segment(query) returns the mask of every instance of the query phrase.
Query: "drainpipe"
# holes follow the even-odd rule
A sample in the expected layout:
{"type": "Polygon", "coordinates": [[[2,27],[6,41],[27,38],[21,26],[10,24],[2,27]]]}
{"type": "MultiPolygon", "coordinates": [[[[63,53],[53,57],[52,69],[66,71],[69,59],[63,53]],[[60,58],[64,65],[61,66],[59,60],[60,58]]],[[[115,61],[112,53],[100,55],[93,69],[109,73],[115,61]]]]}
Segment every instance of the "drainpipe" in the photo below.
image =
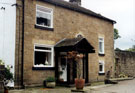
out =
{"type": "Polygon", "coordinates": [[[25,6],[25,0],[22,0],[22,45],[21,56],[22,54],[21,61],[21,84],[22,88],[24,88],[23,77],[24,72],[23,74],[24,70],[23,72],[24,68],[23,70],[24,67],[24,20],[25,6]]]}

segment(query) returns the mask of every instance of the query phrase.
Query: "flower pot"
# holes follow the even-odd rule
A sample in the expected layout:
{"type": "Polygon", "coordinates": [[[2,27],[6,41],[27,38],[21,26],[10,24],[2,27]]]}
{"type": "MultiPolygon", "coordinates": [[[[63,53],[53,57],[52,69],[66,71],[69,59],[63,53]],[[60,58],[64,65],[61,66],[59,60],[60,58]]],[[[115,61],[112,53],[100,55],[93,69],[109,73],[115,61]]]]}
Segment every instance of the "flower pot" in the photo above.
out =
{"type": "Polygon", "coordinates": [[[80,79],[76,78],[75,81],[76,90],[77,89],[83,89],[85,83],[85,79],[80,79]]]}
{"type": "Polygon", "coordinates": [[[56,83],[54,82],[47,82],[46,80],[46,87],[50,88],[54,88],[56,85],[56,83]]]}
{"type": "Polygon", "coordinates": [[[8,93],[8,89],[4,89],[4,93],[8,93]]]}

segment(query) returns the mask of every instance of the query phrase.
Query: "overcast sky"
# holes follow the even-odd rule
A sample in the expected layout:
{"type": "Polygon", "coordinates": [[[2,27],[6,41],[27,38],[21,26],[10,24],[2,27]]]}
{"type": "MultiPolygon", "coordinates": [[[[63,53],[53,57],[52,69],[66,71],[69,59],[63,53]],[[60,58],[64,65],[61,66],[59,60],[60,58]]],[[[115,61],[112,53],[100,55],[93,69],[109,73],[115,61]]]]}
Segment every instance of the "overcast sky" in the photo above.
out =
{"type": "Polygon", "coordinates": [[[115,47],[117,47],[121,49],[126,49],[130,47],[132,47],[133,44],[135,44],[135,41],[133,43],[132,39],[134,39],[135,40],[135,0],[82,0],[82,6],[102,15],[114,20],[118,23],[113,26],[116,28],[117,28],[121,37],[121,38],[115,41],[115,47]]]}
{"type": "Polygon", "coordinates": [[[113,26],[118,29],[119,33],[121,36],[121,38],[115,41],[115,47],[117,47],[121,49],[126,49],[130,47],[132,47],[133,44],[135,44],[135,41],[133,42],[132,38],[133,39],[135,40],[135,0],[82,0],[82,6],[94,11],[95,12],[102,14],[102,15],[110,18],[116,21],[118,21],[116,22],[118,23],[113,26]]]}

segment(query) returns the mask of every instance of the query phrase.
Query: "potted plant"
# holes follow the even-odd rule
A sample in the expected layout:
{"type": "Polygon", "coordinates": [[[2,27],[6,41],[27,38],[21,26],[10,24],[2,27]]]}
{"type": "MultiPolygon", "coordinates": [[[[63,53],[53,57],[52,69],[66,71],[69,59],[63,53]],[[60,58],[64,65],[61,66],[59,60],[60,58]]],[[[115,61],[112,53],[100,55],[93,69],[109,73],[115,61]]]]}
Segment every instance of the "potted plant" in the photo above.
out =
{"type": "Polygon", "coordinates": [[[63,71],[59,71],[59,81],[61,82],[65,81],[61,78],[60,77],[63,73],[63,71]]]}
{"type": "Polygon", "coordinates": [[[53,77],[48,77],[46,80],[46,87],[50,88],[54,88],[56,85],[55,78],[53,77]]]}
{"type": "Polygon", "coordinates": [[[75,78],[75,83],[76,89],[83,89],[85,83],[85,79],[82,78],[82,72],[83,74],[82,69],[82,58],[85,56],[82,54],[80,54],[76,51],[70,51],[72,52],[68,52],[68,58],[70,58],[76,61],[77,69],[76,67],[77,73],[77,78],[75,78]]]}

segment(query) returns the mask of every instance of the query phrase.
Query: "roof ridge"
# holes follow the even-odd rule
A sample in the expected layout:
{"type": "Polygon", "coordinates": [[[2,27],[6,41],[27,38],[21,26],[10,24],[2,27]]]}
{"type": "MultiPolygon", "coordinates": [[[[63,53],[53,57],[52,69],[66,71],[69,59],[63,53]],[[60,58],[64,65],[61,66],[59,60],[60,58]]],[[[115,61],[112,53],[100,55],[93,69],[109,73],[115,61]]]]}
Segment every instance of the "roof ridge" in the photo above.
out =
{"type": "Polygon", "coordinates": [[[88,15],[99,18],[100,19],[101,19],[114,23],[115,23],[117,22],[113,20],[101,15],[102,14],[99,14],[91,10],[81,6],[76,5],[66,1],[62,0],[39,0],[37,1],[41,1],[53,4],[57,6],[60,6],[74,11],[82,13],[88,15]]]}

